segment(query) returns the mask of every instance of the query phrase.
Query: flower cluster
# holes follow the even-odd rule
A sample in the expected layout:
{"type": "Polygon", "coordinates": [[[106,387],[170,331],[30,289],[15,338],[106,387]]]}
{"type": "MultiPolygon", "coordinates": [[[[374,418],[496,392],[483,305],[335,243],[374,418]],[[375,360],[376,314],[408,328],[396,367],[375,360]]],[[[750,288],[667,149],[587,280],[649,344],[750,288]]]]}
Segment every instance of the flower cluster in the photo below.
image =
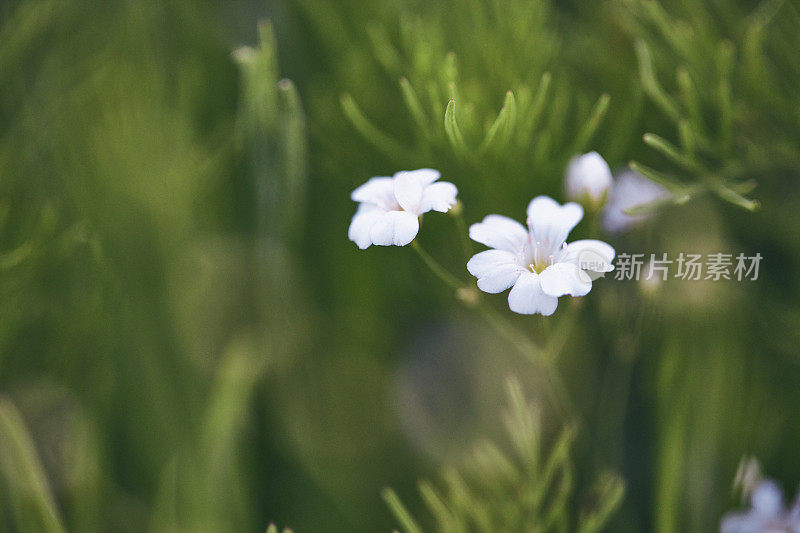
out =
{"type": "MultiPolygon", "coordinates": [[[[504,216],[491,214],[469,228],[469,238],[490,248],[473,256],[467,263],[467,271],[476,278],[478,289],[488,293],[499,293],[511,288],[508,297],[509,308],[516,313],[551,315],[556,310],[560,296],[580,297],[589,293],[594,280],[613,270],[615,248],[600,240],[578,240],[567,244],[568,235],[584,216],[583,204],[594,214],[598,214],[608,198],[623,203],[617,188],[631,188],[627,174],[615,181],[609,166],[597,152],[574,157],[568,164],[565,180],[566,193],[571,202],[562,205],[547,196],[537,196],[528,205],[526,225],[504,216]]],[[[456,205],[457,188],[452,183],[439,181],[440,172],[430,169],[397,172],[393,177],[374,177],[356,189],[350,197],[359,204],[350,224],[348,236],[361,250],[372,246],[404,246],[413,242],[419,232],[421,216],[430,211],[448,212],[456,205]]],[[[617,230],[636,222],[620,212],[614,214],[613,229],[617,230]]],[[[648,199],[659,191],[645,191],[648,199]]]]}

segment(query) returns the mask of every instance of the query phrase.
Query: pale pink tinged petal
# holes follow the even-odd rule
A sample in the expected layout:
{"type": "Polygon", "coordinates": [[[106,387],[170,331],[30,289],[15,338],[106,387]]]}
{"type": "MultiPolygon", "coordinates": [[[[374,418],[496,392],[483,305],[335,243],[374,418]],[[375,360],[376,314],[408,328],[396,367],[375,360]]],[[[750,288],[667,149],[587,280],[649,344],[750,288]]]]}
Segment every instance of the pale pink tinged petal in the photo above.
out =
{"type": "Polygon", "coordinates": [[[411,171],[402,171],[398,172],[393,176],[396,178],[403,176],[412,176],[424,187],[431,184],[440,178],[441,175],[439,171],[433,169],[423,168],[411,171]]]}
{"type": "Polygon", "coordinates": [[[490,247],[511,252],[515,254],[521,253],[524,246],[528,239],[528,233],[524,226],[510,218],[499,215],[489,215],[484,218],[482,222],[474,224],[469,228],[469,235],[471,239],[475,241],[490,247]]]}
{"type": "Polygon", "coordinates": [[[597,272],[609,272],[614,269],[613,262],[615,255],[615,249],[608,244],[599,240],[588,239],[584,240],[579,240],[568,244],[557,257],[557,261],[574,263],[583,270],[587,270],[597,272]]]}
{"type": "Polygon", "coordinates": [[[583,208],[578,204],[571,202],[561,205],[550,197],[540,196],[533,199],[530,203],[527,210],[527,223],[535,242],[539,242],[548,250],[555,252],[565,241],[571,230],[579,223],[583,216],[583,208]]]}
{"type": "Polygon", "coordinates": [[[498,267],[509,264],[516,264],[516,256],[510,252],[502,250],[491,249],[476,254],[467,262],[467,270],[474,276],[479,278],[487,275],[498,267]]]}
{"type": "Polygon", "coordinates": [[[420,214],[433,210],[445,213],[456,204],[457,189],[456,186],[448,182],[437,182],[426,187],[423,191],[420,207],[420,214]]]}
{"type": "Polygon", "coordinates": [[[557,307],[558,302],[558,298],[546,294],[542,291],[540,283],[540,276],[534,273],[527,271],[521,274],[509,293],[508,300],[511,311],[522,314],[541,314],[545,316],[551,316],[557,307]]]}
{"type": "Polygon", "coordinates": [[[360,204],[356,213],[353,217],[348,232],[348,239],[355,242],[360,249],[366,249],[372,244],[371,235],[371,230],[376,221],[384,214],[384,211],[371,204],[360,204]]]}
{"type": "Polygon", "coordinates": [[[416,215],[422,214],[419,209],[422,197],[424,187],[420,184],[419,179],[408,173],[402,175],[398,175],[394,180],[394,195],[398,203],[403,209],[416,215]]]}
{"type": "Polygon", "coordinates": [[[413,241],[417,234],[419,229],[419,221],[416,215],[405,211],[390,211],[382,214],[375,222],[370,231],[370,238],[373,244],[383,246],[395,245],[400,246],[404,246],[413,241]]]}
{"type": "Polygon", "coordinates": [[[557,297],[565,295],[578,296],[583,296],[590,292],[592,285],[591,279],[576,265],[572,263],[556,263],[546,268],[541,274],[540,279],[541,287],[543,292],[551,296],[557,297]]]}

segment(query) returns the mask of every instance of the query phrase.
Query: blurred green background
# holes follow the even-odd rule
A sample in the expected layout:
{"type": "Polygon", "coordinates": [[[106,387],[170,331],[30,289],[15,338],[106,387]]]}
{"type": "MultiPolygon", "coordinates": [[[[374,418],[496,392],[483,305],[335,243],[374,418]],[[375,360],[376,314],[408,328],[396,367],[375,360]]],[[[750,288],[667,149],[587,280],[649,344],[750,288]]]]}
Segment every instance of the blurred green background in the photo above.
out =
{"type": "MultiPolygon", "coordinates": [[[[606,278],[585,299],[563,299],[555,317],[511,317],[502,295],[485,299],[538,342],[564,339],[557,363],[582,419],[570,454],[575,486],[564,505],[576,513],[591,503],[590,485],[600,471],[611,471],[626,483],[625,498],[607,528],[613,531],[713,531],[725,511],[739,505],[731,486],[741,456],[754,455],[790,491],[799,481],[800,342],[800,92],[800,4],[796,1],[692,0],[389,0],[382,2],[311,0],[27,0],[5,0],[0,6],[0,531],[264,531],[270,522],[302,531],[388,531],[399,525],[380,495],[390,485],[427,530],[436,529],[415,485],[423,477],[440,487],[440,468],[458,463],[481,436],[505,442],[500,421],[506,376],[515,375],[542,414],[542,438],[549,448],[564,426],[544,395],[541,374],[430,274],[408,248],[358,248],[345,237],[355,206],[348,194],[371,176],[430,166],[458,186],[468,224],[494,212],[521,219],[529,199],[543,193],[563,201],[563,170],[573,154],[597,149],[616,170],[635,160],[665,176],[678,193],[653,219],[625,234],[603,235],[586,220],[572,238],[603,238],[625,253],[760,253],[764,258],[757,282],[689,282],[671,279],[654,287],[606,278]],[[678,148],[679,156],[642,141],[649,131],[678,148]],[[445,128],[445,112],[452,97],[461,139],[445,128]],[[490,143],[485,139],[503,105],[508,110],[490,143]]],[[[419,239],[449,269],[469,284],[458,229],[449,216],[427,216],[419,239]]]]}

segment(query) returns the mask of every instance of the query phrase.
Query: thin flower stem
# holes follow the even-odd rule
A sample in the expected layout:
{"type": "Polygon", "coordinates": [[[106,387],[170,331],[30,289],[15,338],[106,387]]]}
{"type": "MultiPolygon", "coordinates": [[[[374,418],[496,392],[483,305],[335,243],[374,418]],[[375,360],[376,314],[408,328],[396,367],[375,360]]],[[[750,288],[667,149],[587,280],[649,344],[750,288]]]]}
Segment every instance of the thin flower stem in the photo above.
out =
{"type": "MultiPolygon", "coordinates": [[[[608,445],[610,450],[621,450],[620,434],[619,429],[624,422],[626,414],[630,406],[630,395],[632,371],[637,359],[641,342],[641,334],[633,337],[619,349],[615,350],[615,356],[610,360],[604,376],[600,390],[598,416],[599,422],[597,426],[598,439],[608,445]],[[607,430],[607,434],[600,433],[607,430]]],[[[638,333],[642,331],[646,323],[650,318],[652,305],[648,299],[644,299],[641,307],[638,311],[634,327],[629,330],[638,333]]]]}
{"type": "Polygon", "coordinates": [[[554,353],[547,354],[548,349],[543,349],[538,346],[503,317],[497,313],[495,309],[481,301],[478,306],[479,312],[494,329],[500,335],[513,345],[524,357],[545,370],[544,375],[551,401],[561,417],[566,420],[579,418],[575,409],[570,399],[565,386],[557,369],[554,364],[554,353]]]}
{"type": "MultiPolygon", "coordinates": [[[[576,409],[570,399],[565,386],[555,365],[555,357],[562,347],[562,343],[551,343],[543,349],[538,346],[491,307],[482,301],[470,304],[459,297],[459,301],[470,307],[475,307],[488,324],[502,337],[509,342],[526,358],[543,369],[549,395],[554,406],[564,420],[579,419],[576,409]]],[[[465,289],[465,285],[449,272],[424,250],[416,239],[412,244],[412,248],[416,251],[427,267],[443,282],[456,291],[465,289]]]]}
{"type": "Polygon", "coordinates": [[[454,210],[452,216],[456,223],[457,229],[460,235],[460,238],[465,259],[468,260],[472,255],[472,247],[468,235],[468,231],[462,209],[460,207],[454,210]]]}
{"type": "Polygon", "coordinates": [[[414,240],[412,244],[413,248],[418,254],[427,267],[441,280],[446,284],[455,290],[463,289],[463,284],[456,277],[451,274],[443,267],[419,245],[418,241],[414,240]]]}
{"type": "Polygon", "coordinates": [[[590,209],[587,209],[587,213],[586,213],[588,221],[587,233],[590,235],[595,235],[599,233],[600,219],[601,214],[602,210],[602,206],[597,206],[590,209]]]}

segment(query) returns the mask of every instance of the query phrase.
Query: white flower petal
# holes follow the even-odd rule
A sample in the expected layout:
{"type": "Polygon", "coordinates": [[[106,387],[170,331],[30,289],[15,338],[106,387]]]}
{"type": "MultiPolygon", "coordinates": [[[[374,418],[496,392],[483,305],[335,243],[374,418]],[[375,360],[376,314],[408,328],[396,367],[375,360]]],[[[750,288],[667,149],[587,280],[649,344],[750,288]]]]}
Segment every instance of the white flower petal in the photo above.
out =
{"type": "Polygon", "coordinates": [[[385,177],[373,177],[353,191],[351,194],[351,199],[357,202],[367,202],[389,209],[396,201],[394,195],[394,182],[393,178],[385,177]]]}
{"type": "Polygon", "coordinates": [[[769,478],[760,482],[751,495],[751,504],[754,511],[760,515],[772,517],[778,517],[784,512],[783,493],[778,484],[769,478]]]}
{"type": "Polygon", "coordinates": [[[520,253],[528,239],[528,233],[524,226],[509,218],[499,215],[489,215],[484,218],[482,222],[474,224],[469,228],[469,235],[471,239],[475,241],[490,247],[515,253],[520,253]]]}
{"type": "Polygon", "coordinates": [[[525,269],[516,263],[516,256],[510,252],[493,249],[478,253],[469,260],[467,268],[472,275],[478,278],[477,284],[480,290],[489,293],[500,293],[512,286],[525,269]]]}
{"type": "Polygon", "coordinates": [[[422,213],[419,209],[422,198],[424,186],[413,172],[402,172],[395,175],[394,182],[394,196],[400,206],[405,210],[418,215],[422,213]]]}
{"type": "Polygon", "coordinates": [[[427,168],[420,169],[409,171],[400,171],[394,174],[394,178],[396,179],[400,177],[409,176],[414,178],[424,187],[431,184],[440,178],[441,175],[439,171],[427,168]]]}
{"type": "Polygon", "coordinates": [[[613,233],[625,231],[649,218],[652,214],[627,215],[623,211],[636,206],[646,204],[669,196],[667,189],[649,180],[637,172],[630,170],[626,170],[615,177],[615,180],[602,213],[602,225],[605,230],[613,233]]]}
{"type": "Polygon", "coordinates": [[[404,246],[413,241],[419,230],[419,221],[417,216],[406,211],[390,211],[383,213],[376,219],[371,228],[370,233],[370,238],[373,244],[383,246],[395,245],[400,246],[404,246]]]}
{"type": "Polygon", "coordinates": [[[486,293],[495,294],[503,292],[514,285],[518,279],[526,270],[514,264],[506,264],[497,268],[486,275],[481,277],[477,281],[477,285],[479,289],[486,293]]]}
{"type": "Polygon", "coordinates": [[[424,188],[422,196],[419,213],[421,214],[433,210],[445,213],[456,204],[457,189],[456,186],[449,182],[436,182],[424,188]]]}
{"type": "Polygon", "coordinates": [[[479,278],[487,275],[498,267],[509,264],[516,264],[516,255],[510,252],[502,250],[491,249],[476,254],[467,262],[467,270],[474,276],[479,278]]]}
{"type": "Polygon", "coordinates": [[[583,208],[578,204],[570,202],[562,206],[550,197],[540,196],[533,199],[529,204],[527,212],[528,218],[527,222],[532,236],[535,242],[539,242],[544,248],[555,252],[565,241],[569,233],[583,217],[583,208]]]}
{"type": "Polygon", "coordinates": [[[769,522],[762,517],[748,513],[730,513],[724,517],[720,527],[720,533],[752,533],[765,531],[768,526],[769,522]]]}
{"type": "Polygon", "coordinates": [[[587,270],[597,272],[609,272],[614,269],[613,262],[615,255],[615,249],[603,241],[589,239],[571,242],[562,251],[557,260],[561,262],[568,262],[573,263],[583,270],[587,270]]]}
{"type": "Polygon", "coordinates": [[[385,212],[372,204],[363,203],[358,206],[357,211],[353,217],[348,232],[348,238],[357,244],[360,249],[367,249],[372,243],[370,234],[373,225],[385,212]]]}
{"type": "Polygon", "coordinates": [[[613,180],[611,171],[606,161],[596,152],[592,152],[574,157],[570,161],[567,168],[565,181],[567,197],[576,201],[581,201],[587,194],[592,200],[599,201],[611,187],[613,180]]]}
{"type": "Polygon", "coordinates": [[[551,296],[557,297],[565,295],[578,296],[583,296],[590,292],[592,285],[591,279],[576,265],[572,263],[555,263],[544,270],[540,275],[540,282],[542,291],[551,296]]]}
{"type": "Polygon", "coordinates": [[[509,293],[508,300],[510,309],[515,312],[522,314],[535,314],[539,313],[545,316],[551,316],[557,307],[558,302],[558,298],[546,294],[542,291],[540,283],[540,276],[534,273],[526,271],[520,275],[518,279],[509,293]]]}

